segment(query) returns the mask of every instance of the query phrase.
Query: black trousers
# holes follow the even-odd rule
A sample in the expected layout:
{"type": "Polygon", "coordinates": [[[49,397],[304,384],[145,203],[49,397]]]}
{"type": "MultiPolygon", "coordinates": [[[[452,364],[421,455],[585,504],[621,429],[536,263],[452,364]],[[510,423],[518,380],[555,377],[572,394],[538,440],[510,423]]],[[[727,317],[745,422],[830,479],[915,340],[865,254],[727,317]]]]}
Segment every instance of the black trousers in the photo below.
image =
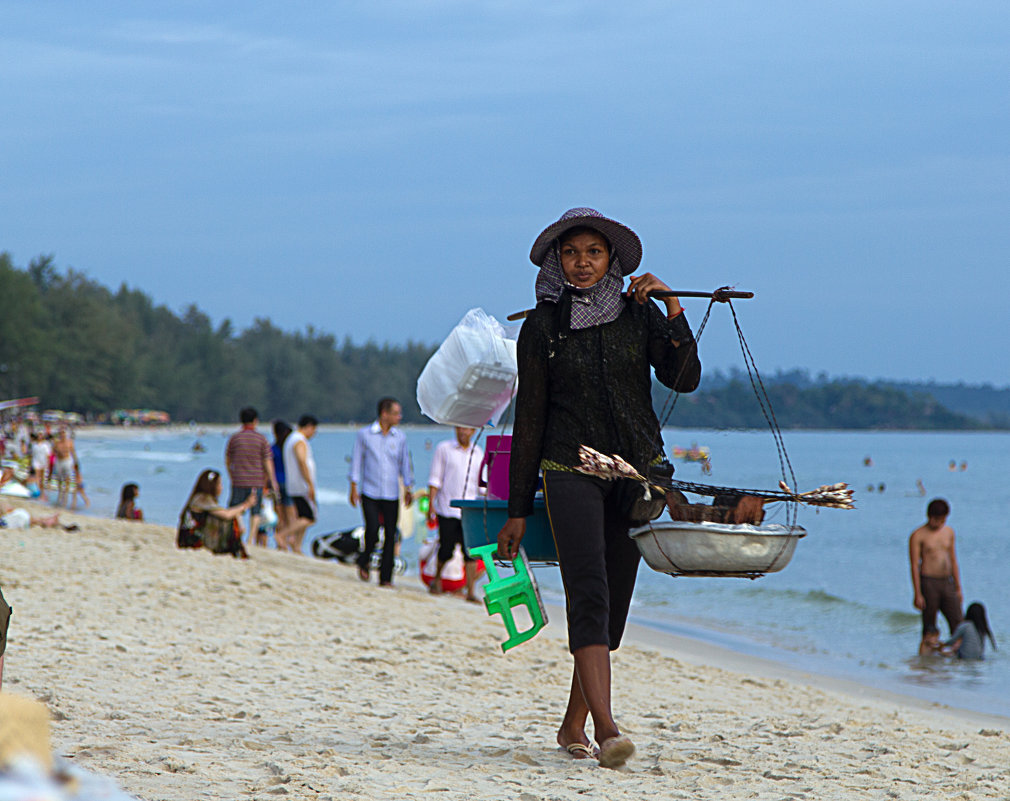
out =
{"type": "Polygon", "coordinates": [[[365,523],[364,546],[357,560],[358,566],[367,569],[378,541],[378,533],[380,526],[380,515],[384,536],[384,541],[380,565],[379,577],[380,583],[392,583],[399,508],[398,500],[376,499],[361,495],[361,504],[365,523]]]}
{"type": "Polygon", "coordinates": [[[621,642],[633,593],[640,557],[638,547],[628,535],[629,525],[620,508],[620,493],[614,490],[618,482],[562,471],[544,471],[544,493],[548,515],[556,546],[565,591],[570,652],[588,645],[606,644],[610,650],[616,650],[621,642]]]}
{"type": "Polygon", "coordinates": [[[956,593],[953,576],[942,578],[938,577],[920,576],[920,588],[926,602],[922,612],[923,635],[929,629],[936,627],[937,612],[941,612],[946,619],[951,635],[956,627],[962,620],[961,603],[956,593]]]}
{"type": "Polygon", "coordinates": [[[460,546],[465,562],[475,562],[475,557],[470,556],[465,545],[463,530],[461,519],[437,515],[439,534],[439,548],[437,556],[438,561],[444,563],[450,561],[453,557],[456,545],[460,546]]]}

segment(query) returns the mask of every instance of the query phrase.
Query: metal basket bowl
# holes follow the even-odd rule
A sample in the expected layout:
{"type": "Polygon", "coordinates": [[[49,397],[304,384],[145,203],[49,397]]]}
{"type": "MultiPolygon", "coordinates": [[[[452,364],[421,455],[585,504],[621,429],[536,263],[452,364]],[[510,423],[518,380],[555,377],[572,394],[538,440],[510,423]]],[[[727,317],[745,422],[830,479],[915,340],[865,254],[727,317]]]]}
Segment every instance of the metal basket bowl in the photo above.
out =
{"type": "Polygon", "coordinates": [[[628,533],[634,538],[645,561],[653,570],[674,575],[755,577],[782,570],[791,560],[798,540],[807,534],[802,527],[773,524],[752,525],[748,524],[697,523],[678,521],[660,521],[634,529],[628,533]]]}

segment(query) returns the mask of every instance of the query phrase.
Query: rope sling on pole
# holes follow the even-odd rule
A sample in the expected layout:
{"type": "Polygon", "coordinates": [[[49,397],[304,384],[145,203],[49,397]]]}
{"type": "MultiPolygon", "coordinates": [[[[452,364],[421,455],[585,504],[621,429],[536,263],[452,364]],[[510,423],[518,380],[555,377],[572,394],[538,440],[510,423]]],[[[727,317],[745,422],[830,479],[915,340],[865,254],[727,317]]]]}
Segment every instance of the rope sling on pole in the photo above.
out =
{"type": "MultiPolygon", "coordinates": [[[[732,302],[734,298],[752,298],[754,293],[737,291],[723,287],[711,292],[667,291],[649,293],[651,297],[708,297],[710,301],[692,344],[695,349],[707,325],[714,302],[722,302],[729,305],[739,343],[750,382],[759,406],[773,436],[781,475],[779,490],[774,491],[721,487],[671,479],[655,486],[660,489],[671,489],[709,496],[756,496],[767,502],[782,501],[787,503],[786,516],[788,526],[796,526],[799,503],[838,508],[852,508],[852,493],[844,483],[825,485],[805,493],[796,493],[796,479],[768,393],[747,342],[732,302]]],[[[667,425],[681,393],[671,388],[660,413],[660,431],[667,425]]],[[[600,456],[612,465],[611,458],[588,450],[584,466],[590,471],[601,468],[600,456]]],[[[679,383],[683,368],[673,383],[679,383]]]]}

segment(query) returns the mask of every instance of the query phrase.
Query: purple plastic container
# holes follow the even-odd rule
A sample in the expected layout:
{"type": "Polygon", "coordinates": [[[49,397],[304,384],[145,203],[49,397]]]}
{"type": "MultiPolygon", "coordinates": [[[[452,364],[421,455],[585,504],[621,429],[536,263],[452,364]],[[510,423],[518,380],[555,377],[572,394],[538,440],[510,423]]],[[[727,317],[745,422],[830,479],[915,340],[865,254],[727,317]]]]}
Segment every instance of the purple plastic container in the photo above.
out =
{"type": "Polygon", "coordinates": [[[482,463],[482,474],[486,468],[488,498],[493,499],[507,500],[509,496],[509,464],[512,435],[488,435],[486,439],[486,445],[484,459],[482,463]]]}

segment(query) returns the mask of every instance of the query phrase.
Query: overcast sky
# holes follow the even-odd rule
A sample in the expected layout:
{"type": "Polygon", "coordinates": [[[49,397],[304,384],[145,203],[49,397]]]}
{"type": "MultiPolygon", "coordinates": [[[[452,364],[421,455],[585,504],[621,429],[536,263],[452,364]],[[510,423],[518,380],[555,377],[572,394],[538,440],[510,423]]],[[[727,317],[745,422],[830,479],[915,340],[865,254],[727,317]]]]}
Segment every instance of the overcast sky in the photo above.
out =
{"type": "MultiPolygon", "coordinates": [[[[439,343],[469,308],[478,306],[498,317],[532,305],[535,270],[527,256],[539,231],[571,206],[591,206],[634,227],[645,243],[644,267],[679,289],[710,289],[727,283],[757,293],[736,310],[761,371],[797,368],[837,375],[1010,384],[1005,299],[1010,263],[1010,2],[991,2],[555,2],[144,2],[0,2],[0,245],[20,267],[42,253],[115,289],[124,281],[178,312],[195,301],[217,324],[228,317],[240,330],[261,316],[290,331],[311,327],[356,341],[439,343]]],[[[742,367],[728,310],[719,307],[700,342],[707,367],[742,367]]],[[[706,302],[685,300],[689,322],[700,323],[706,302]]]]}

